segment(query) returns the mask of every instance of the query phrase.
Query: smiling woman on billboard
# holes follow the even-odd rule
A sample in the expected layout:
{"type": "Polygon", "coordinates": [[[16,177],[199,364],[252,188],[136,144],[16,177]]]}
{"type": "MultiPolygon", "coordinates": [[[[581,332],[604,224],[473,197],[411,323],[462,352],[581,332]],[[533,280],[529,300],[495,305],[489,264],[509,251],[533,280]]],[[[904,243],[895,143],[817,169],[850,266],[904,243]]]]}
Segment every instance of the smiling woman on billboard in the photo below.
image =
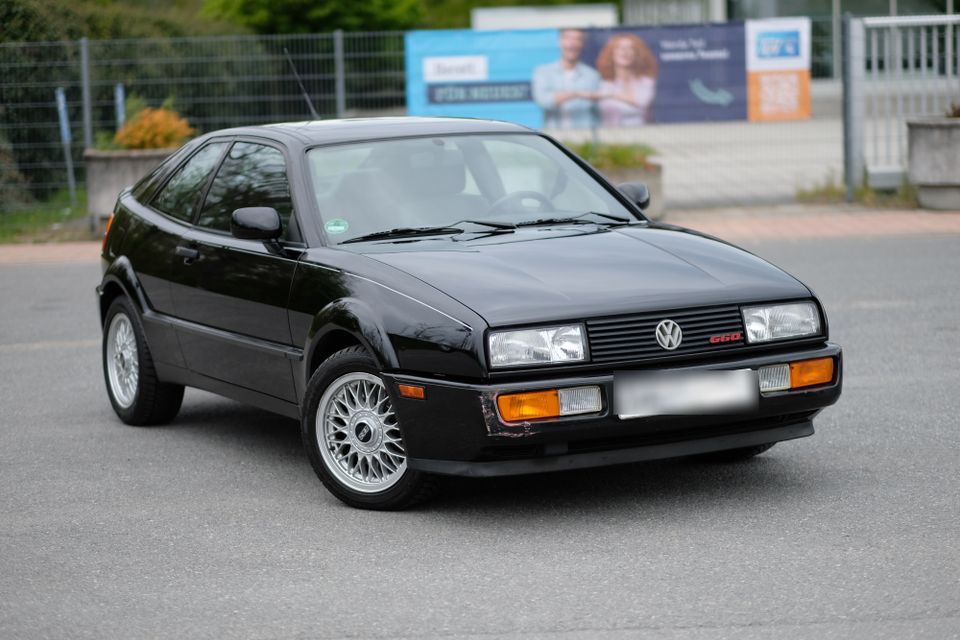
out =
{"type": "Polygon", "coordinates": [[[657,59],[645,42],[636,34],[620,33],[610,37],[598,56],[596,65],[601,77],[599,108],[602,127],[623,127],[643,125],[651,121],[652,107],[656,93],[657,59]]]}

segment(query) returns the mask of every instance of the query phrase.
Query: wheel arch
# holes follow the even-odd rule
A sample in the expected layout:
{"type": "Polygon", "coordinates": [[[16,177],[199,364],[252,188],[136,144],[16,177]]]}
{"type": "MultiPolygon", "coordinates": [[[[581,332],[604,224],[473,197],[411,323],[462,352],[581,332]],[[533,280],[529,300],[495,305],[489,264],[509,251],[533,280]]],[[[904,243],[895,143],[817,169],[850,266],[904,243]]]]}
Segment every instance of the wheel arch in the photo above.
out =
{"type": "Polygon", "coordinates": [[[140,315],[149,308],[146,298],[132,265],[126,256],[121,256],[112,262],[106,271],[97,290],[99,295],[99,308],[101,325],[103,323],[111,303],[119,296],[126,296],[134,305],[140,315]]]}
{"type": "Polygon", "coordinates": [[[386,332],[376,314],[370,306],[354,298],[344,298],[328,305],[315,315],[308,334],[307,343],[304,350],[305,382],[309,379],[324,360],[341,349],[353,346],[361,346],[373,357],[380,369],[385,370],[398,368],[398,358],[386,332]]]}

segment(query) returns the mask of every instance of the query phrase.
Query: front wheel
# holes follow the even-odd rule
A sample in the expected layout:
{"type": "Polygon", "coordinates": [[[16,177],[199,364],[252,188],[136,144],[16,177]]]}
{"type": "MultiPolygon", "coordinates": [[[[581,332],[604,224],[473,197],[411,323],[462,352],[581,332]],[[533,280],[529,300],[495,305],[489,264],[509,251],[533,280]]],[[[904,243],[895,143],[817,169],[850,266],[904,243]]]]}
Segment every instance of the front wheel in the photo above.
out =
{"type": "Polygon", "coordinates": [[[394,510],[406,508],[429,497],[435,491],[436,481],[434,477],[408,468],[401,430],[388,392],[370,355],[360,347],[351,347],[335,353],[318,368],[308,383],[301,422],[303,440],[314,470],[328,490],[345,503],[358,508],[384,510],[394,510]]]}

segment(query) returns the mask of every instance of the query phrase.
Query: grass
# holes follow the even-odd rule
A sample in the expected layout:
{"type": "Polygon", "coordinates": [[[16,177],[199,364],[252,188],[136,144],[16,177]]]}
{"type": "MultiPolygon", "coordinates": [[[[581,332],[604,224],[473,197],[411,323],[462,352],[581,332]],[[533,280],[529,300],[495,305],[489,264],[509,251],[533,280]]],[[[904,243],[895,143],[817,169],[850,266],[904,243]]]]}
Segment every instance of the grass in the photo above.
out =
{"type": "MultiPolygon", "coordinates": [[[[864,179],[864,184],[854,191],[854,203],[874,208],[908,209],[917,207],[916,189],[906,181],[895,191],[876,190],[867,186],[864,179]]],[[[846,203],[846,185],[831,172],[821,183],[815,183],[811,188],[797,188],[795,197],[798,202],[808,204],[831,204],[846,203]]]]}
{"type": "Polygon", "coordinates": [[[78,205],[72,209],[67,191],[59,192],[46,202],[36,204],[10,211],[0,211],[0,244],[94,239],[87,224],[86,195],[84,191],[78,190],[78,205]]]}

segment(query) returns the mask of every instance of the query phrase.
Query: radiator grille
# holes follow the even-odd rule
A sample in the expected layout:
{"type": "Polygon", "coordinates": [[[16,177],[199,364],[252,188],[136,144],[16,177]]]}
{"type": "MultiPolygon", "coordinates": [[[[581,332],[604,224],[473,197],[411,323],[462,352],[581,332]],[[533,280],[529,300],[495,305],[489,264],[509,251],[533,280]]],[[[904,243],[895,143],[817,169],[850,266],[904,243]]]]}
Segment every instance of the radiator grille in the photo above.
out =
{"type": "Polygon", "coordinates": [[[592,362],[632,361],[685,355],[704,352],[717,353],[744,347],[746,343],[743,334],[743,322],[738,305],[708,308],[653,312],[587,320],[586,325],[592,362]],[[655,336],[656,325],[664,319],[671,319],[680,325],[683,333],[681,346],[672,351],[664,350],[658,343],[655,336]],[[711,336],[725,335],[740,332],[740,340],[711,344],[709,340],[711,336]]]}

